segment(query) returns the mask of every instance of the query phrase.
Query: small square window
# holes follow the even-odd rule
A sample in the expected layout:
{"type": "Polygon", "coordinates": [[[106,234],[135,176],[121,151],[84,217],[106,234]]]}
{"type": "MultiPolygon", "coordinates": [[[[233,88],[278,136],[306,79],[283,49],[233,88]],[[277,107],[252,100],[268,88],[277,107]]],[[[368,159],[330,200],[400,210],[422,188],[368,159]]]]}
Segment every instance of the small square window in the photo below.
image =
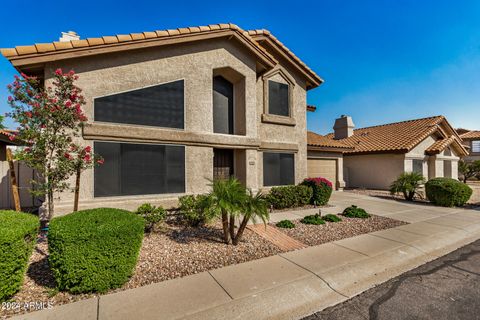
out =
{"type": "Polygon", "coordinates": [[[414,159],[412,162],[413,162],[413,172],[421,174],[423,174],[423,160],[414,159]]]}
{"type": "Polygon", "coordinates": [[[480,153],[480,140],[475,140],[473,141],[472,142],[472,149],[471,149],[473,153],[480,153]]]}
{"type": "Polygon", "coordinates": [[[276,82],[269,79],[268,94],[269,105],[268,110],[269,114],[284,116],[290,116],[289,95],[289,85],[287,84],[276,82]]]}

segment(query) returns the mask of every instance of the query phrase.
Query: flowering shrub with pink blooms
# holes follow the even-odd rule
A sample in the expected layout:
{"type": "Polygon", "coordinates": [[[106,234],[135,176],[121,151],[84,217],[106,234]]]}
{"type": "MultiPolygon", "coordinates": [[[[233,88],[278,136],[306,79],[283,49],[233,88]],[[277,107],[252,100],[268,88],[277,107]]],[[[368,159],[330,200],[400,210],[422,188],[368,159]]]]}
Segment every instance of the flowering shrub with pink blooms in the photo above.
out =
{"type": "Polygon", "coordinates": [[[34,169],[38,176],[33,182],[35,186],[33,193],[37,195],[47,195],[48,215],[40,218],[44,220],[50,220],[54,212],[53,196],[54,192],[61,192],[70,188],[68,180],[79,168],[84,169],[93,165],[102,160],[92,155],[90,147],[83,148],[78,143],[82,126],[87,119],[81,107],[86,103],[80,89],[74,83],[79,77],[72,71],[65,73],[58,68],[46,83],[50,83],[47,87],[36,77],[23,74],[16,76],[14,82],[7,87],[12,95],[7,98],[12,110],[7,115],[15,120],[19,125],[16,136],[10,137],[22,142],[27,146],[16,153],[15,157],[34,169]]]}
{"type": "Polygon", "coordinates": [[[318,178],[307,178],[300,184],[312,187],[313,195],[311,199],[311,204],[322,205],[326,205],[329,200],[333,190],[333,183],[328,180],[319,176],[318,178]]]}

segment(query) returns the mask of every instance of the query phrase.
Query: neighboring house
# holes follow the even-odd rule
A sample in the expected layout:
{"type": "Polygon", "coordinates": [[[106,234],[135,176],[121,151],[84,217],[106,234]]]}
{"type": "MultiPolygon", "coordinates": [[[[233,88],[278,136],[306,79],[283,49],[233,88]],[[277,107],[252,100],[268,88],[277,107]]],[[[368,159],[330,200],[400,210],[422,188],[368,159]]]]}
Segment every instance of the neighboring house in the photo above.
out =
{"type": "MultiPolygon", "coordinates": [[[[85,112],[90,120],[83,130],[83,142],[105,158],[105,163],[83,174],[80,195],[80,208],[108,206],[132,209],[145,202],[169,206],[175,204],[179,195],[209,192],[209,180],[233,175],[248,187],[256,190],[273,186],[298,183],[307,175],[306,99],[307,91],[320,85],[324,81],[270,33],[265,30],[245,31],[232,24],[215,25],[81,39],[74,33],[65,33],[59,42],[21,46],[11,49],[3,49],[2,53],[18,71],[41,77],[47,86],[51,84],[53,72],[58,68],[65,70],[73,69],[79,75],[78,86],[82,88],[86,101],[85,112]]],[[[59,213],[71,212],[74,194],[66,192],[60,195],[56,207],[59,213]]]]}
{"type": "MultiPolygon", "coordinates": [[[[11,139],[13,131],[9,130],[0,130],[0,209],[14,209],[14,204],[12,192],[12,186],[10,178],[10,171],[9,164],[7,161],[6,153],[7,147],[14,151],[18,144],[16,140],[11,139]]],[[[14,167],[16,176],[17,184],[19,188],[20,203],[22,208],[30,208],[39,202],[29,191],[31,187],[31,180],[34,179],[34,171],[19,161],[14,161],[14,167]]]]}
{"type": "MultiPolygon", "coordinates": [[[[343,151],[343,165],[344,177],[347,187],[356,187],[376,189],[388,189],[391,183],[403,172],[418,172],[428,179],[436,177],[445,177],[458,178],[458,162],[460,158],[467,155],[467,151],[462,144],[460,137],[443,116],[430,117],[358,129],[354,129],[353,120],[347,116],[343,116],[335,121],[334,132],[323,137],[332,143],[344,145],[353,149],[343,151]]],[[[309,154],[316,144],[317,135],[309,134],[308,146],[309,154]]],[[[342,159],[339,153],[335,152],[336,159],[342,159]]],[[[329,145],[325,142],[323,147],[329,145]]]]}
{"type": "Polygon", "coordinates": [[[463,158],[466,161],[471,161],[480,160],[480,131],[472,130],[459,129],[458,131],[465,147],[466,147],[469,152],[467,156],[463,158]]]}

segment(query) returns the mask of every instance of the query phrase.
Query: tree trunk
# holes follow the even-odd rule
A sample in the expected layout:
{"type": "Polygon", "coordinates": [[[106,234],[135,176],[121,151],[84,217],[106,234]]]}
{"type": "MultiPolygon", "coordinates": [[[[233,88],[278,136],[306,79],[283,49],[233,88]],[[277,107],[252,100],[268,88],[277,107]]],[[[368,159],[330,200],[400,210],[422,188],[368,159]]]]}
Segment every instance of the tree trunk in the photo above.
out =
{"type": "Polygon", "coordinates": [[[240,225],[236,235],[232,242],[233,242],[234,245],[238,245],[243,235],[245,229],[249,220],[249,216],[248,218],[247,215],[245,215],[240,225]]]}
{"type": "Polygon", "coordinates": [[[51,220],[54,214],[53,191],[48,191],[47,197],[48,205],[47,222],[51,220]]]}
{"type": "Polygon", "coordinates": [[[76,177],[75,191],[74,198],[74,206],[73,210],[74,212],[78,211],[79,195],[80,181],[81,169],[79,168],[77,168],[76,177]]]}
{"type": "Polygon", "coordinates": [[[233,214],[230,215],[229,228],[230,238],[232,241],[233,242],[235,238],[235,218],[233,214]]]}
{"type": "Polygon", "coordinates": [[[224,211],[222,211],[222,222],[224,237],[224,242],[227,244],[231,243],[230,242],[230,238],[228,224],[228,214],[224,211]]]}
{"type": "Polygon", "coordinates": [[[14,200],[15,210],[19,212],[21,211],[20,200],[18,189],[18,186],[16,177],[14,164],[13,157],[10,149],[8,147],[6,150],[6,156],[9,166],[10,175],[10,179],[12,191],[12,195],[14,200]]]}

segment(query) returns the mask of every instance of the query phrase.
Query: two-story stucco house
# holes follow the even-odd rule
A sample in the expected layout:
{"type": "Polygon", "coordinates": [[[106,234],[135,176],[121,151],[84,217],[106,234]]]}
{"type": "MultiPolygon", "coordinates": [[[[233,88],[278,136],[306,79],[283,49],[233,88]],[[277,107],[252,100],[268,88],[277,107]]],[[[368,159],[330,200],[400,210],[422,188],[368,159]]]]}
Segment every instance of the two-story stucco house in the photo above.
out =
{"type": "MultiPolygon", "coordinates": [[[[307,137],[306,133],[307,91],[320,85],[323,80],[271,34],[265,30],[245,31],[232,23],[196,27],[81,39],[74,33],[66,33],[58,42],[21,46],[11,49],[3,49],[2,53],[18,71],[41,77],[46,85],[51,84],[53,72],[59,67],[66,71],[73,69],[79,76],[78,84],[86,99],[85,112],[89,120],[83,131],[84,143],[93,147],[95,152],[104,157],[105,163],[85,173],[82,177],[80,208],[107,206],[132,209],[145,202],[167,206],[174,205],[179,195],[208,192],[208,180],[234,175],[248,187],[255,190],[278,185],[297,183],[307,176],[307,137]]],[[[59,213],[71,212],[73,195],[67,192],[57,196],[56,208],[59,213]]]]}

